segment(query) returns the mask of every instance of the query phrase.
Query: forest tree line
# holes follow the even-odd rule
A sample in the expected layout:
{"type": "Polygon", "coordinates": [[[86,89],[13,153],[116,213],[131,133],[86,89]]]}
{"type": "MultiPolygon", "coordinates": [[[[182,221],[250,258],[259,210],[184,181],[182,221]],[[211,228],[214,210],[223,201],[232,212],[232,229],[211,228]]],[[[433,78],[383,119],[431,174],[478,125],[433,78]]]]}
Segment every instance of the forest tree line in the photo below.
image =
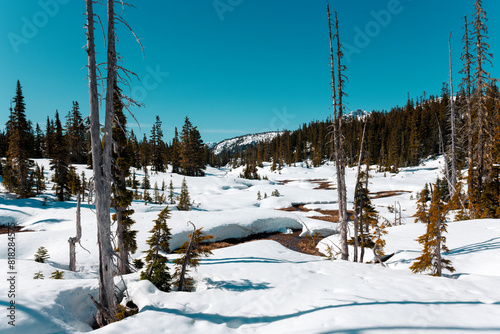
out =
{"type": "MultiPolygon", "coordinates": [[[[68,199],[75,192],[70,190],[73,176],[71,164],[86,164],[91,168],[92,162],[88,119],[82,117],[78,102],[73,102],[73,107],[62,119],[57,110],[53,118],[47,117],[46,125],[34,124],[26,118],[26,109],[21,83],[17,82],[15,95],[9,117],[4,131],[0,132],[0,157],[5,157],[0,163],[0,174],[6,189],[22,198],[33,196],[40,192],[37,183],[43,179],[43,171],[31,159],[45,158],[50,159],[56,185],[56,193],[61,201],[68,199]]],[[[174,137],[169,143],[163,140],[162,122],[158,115],[148,137],[145,133],[139,141],[133,131],[125,128],[126,118],[122,111],[121,102],[116,102],[115,107],[115,118],[120,121],[114,124],[115,159],[120,158],[119,163],[139,169],[148,167],[154,172],[164,172],[170,164],[173,172],[191,176],[203,176],[209,150],[204,144],[198,130],[187,117],[179,134],[176,127],[174,137]]]]}

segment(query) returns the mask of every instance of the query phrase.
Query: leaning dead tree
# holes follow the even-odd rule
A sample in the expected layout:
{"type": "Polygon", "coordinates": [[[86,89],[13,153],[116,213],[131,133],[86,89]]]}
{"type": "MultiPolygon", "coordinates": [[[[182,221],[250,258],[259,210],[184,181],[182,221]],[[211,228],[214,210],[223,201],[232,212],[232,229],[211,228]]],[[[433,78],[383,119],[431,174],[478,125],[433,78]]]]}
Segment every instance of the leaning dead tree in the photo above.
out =
{"type": "Polygon", "coordinates": [[[341,43],[340,43],[338,22],[336,10],[335,13],[335,24],[336,34],[332,37],[332,26],[329,5],[329,1],[327,0],[327,8],[330,44],[330,62],[332,81],[332,92],[333,120],[331,135],[333,139],[334,153],[336,166],[337,182],[337,189],[339,208],[339,218],[341,239],[340,246],[342,252],[341,259],[348,260],[348,250],[347,237],[348,227],[347,204],[345,179],[344,140],[342,131],[343,101],[344,94],[343,89],[345,82],[345,76],[342,74],[346,67],[340,63],[343,56],[341,43]],[[336,40],[336,64],[334,60],[334,40],[336,40]],[[335,69],[335,65],[338,67],[335,69]]]}
{"type": "Polygon", "coordinates": [[[103,139],[101,136],[101,128],[99,118],[99,97],[97,89],[97,74],[96,55],[94,39],[94,21],[93,0],[86,0],[88,72],[90,104],[90,126],[94,189],[98,236],[99,260],[99,301],[93,300],[98,310],[96,320],[101,327],[114,321],[117,308],[113,278],[114,274],[113,251],[111,239],[111,221],[110,217],[111,181],[112,113],[112,107],[108,108],[108,95],[113,93],[113,85],[109,90],[109,85],[114,83],[114,79],[108,80],[116,68],[116,54],[114,50],[114,5],[113,0],[108,0],[108,54],[107,63],[108,74],[105,123],[103,139]],[[104,142],[104,151],[101,147],[104,142]]]}

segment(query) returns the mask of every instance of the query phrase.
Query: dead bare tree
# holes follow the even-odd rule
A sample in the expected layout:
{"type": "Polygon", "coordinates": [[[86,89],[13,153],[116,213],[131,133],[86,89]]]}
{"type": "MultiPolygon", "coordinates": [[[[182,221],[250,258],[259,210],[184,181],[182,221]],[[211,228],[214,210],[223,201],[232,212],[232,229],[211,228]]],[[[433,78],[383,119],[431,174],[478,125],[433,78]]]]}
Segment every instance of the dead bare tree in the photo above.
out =
{"type": "MultiPolygon", "coordinates": [[[[367,122],[365,121],[364,123],[359,155],[358,160],[357,175],[355,189],[355,196],[354,201],[355,205],[354,214],[354,248],[353,261],[356,262],[358,261],[359,236],[358,235],[359,227],[361,224],[361,234],[363,234],[363,230],[362,225],[363,223],[362,218],[362,211],[361,213],[357,210],[356,206],[358,199],[358,190],[360,182],[361,165],[363,160],[363,152],[365,135],[367,122]]],[[[359,207],[363,207],[363,203],[359,203],[359,207]]]]}
{"type": "MultiPolygon", "coordinates": [[[[86,0],[88,72],[90,104],[90,125],[92,158],[93,166],[96,214],[98,231],[99,265],[99,300],[96,305],[98,309],[96,320],[101,327],[113,321],[117,309],[113,279],[114,273],[113,252],[111,240],[110,199],[111,195],[111,144],[112,138],[111,127],[112,115],[106,115],[104,134],[104,155],[101,147],[102,143],[100,133],[99,109],[97,85],[97,71],[94,32],[94,13],[92,0],[86,0]]],[[[112,59],[116,56],[113,51],[114,45],[110,48],[108,40],[108,62],[111,58],[111,67],[108,63],[108,72],[114,68],[112,59]]],[[[113,5],[113,0],[108,0],[108,18],[114,16],[113,5]]],[[[107,23],[113,27],[107,30],[112,32],[111,36],[114,41],[114,19],[107,23]]],[[[108,105],[105,110],[108,111],[108,105]]]]}
{"type": "Polygon", "coordinates": [[[450,123],[451,131],[450,164],[450,168],[451,170],[449,176],[450,178],[448,184],[449,192],[451,197],[454,195],[457,183],[458,176],[457,175],[458,169],[457,165],[456,146],[457,137],[456,130],[456,124],[455,101],[453,83],[452,60],[452,55],[451,42],[452,32],[450,32],[449,41],[449,61],[450,83],[450,123]]]}
{"type": "Polygon", "coordinates": [[[80,193],[78,193],[77,198],[76,222],[76,236],[74,237],[70,237],[68,241],[70,246],[70,253],[69,270],[72,271],[76,271],[76,243],[80,242],[81,237],[82,233],[81,224],[81,209],[80,211],[81,203],[81,198],[80,193]]]}
{"type": "MultiPolygon", "coordinates": [[[[349,260],[349,249],[347,243],[348,224],[347,207],[347,193],[345,181],[344,139],[344,136],[342,130],[342,121],[344,108],[343,99],[345,95],[343,90],[346,79],[343,73],[345,70],[345,66],[340,63],[343,57],[342,46],[340,42],[339,27],[339,22],[337,16],[337,11],[335,11],[335,38],[337,42],[337,94],[333,94],[338,98],[334,102],[334,120],[335,162],[337,169],[337,190],[339,205],[340,239],[340,247],[342,250],[342,260],[349,260]]],[[[335,76],[332,72],[332,84],[335,80],[335,76]]],[[[333,63],[333,55],[331,59],[333,63]]],[[[335,86],[331,89],[335,90],[335,86]]]]}

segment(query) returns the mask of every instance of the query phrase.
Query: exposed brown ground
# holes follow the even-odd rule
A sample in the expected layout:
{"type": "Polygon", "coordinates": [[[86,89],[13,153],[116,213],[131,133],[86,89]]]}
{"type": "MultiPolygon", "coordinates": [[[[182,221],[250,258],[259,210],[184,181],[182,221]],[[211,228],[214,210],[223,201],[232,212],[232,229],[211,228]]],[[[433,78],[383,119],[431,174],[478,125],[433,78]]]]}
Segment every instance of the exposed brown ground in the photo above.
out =
{"type": "Polygon", "coordinates": [[[325,179],[308,179],[304,180],[283,180],[278,182],[282,185],[295,181],[305,181],[317,184],[317,186],[313,189],[316,190],[334,190],[337,188],[333,186],[332,181],[328,181],[325,179]]]}
{"type": "Polygon", "coordinates": [[[316,246],[320,239],[309,236],[304,237],[300,237],[301,231],[295,231],[291,234],[275,233],[262,233],[239,239],[228,239],[223,241],[208,243],[207,246],[210,249],[215,249],[227,247],[242,243],[258,240],[273,240],[294,251],[317,256],[325,256],[317,250],[316,246]]]}
{"type": "Polygon", "coordinates": [[[25,232],[33,232],[30,230],[25,230],[21,231],[21,230],[23,227],[24,226],[20,226],[10,227],[5,225],[1,225],[0,228],[0,234],[6,234],[10,231],[11,233],[12,231],[16,233],[25,232]]]}
{"type": "MultiPolygon", "coordinates": [[[[289,212],[300,211],[305,212],[314,211],[318,212],[324,215],[325,216],[313,216],[309,218],[336,223],[338,223],[339,219],[339,214],[338,210],[312,210],[305,208],[305,205],[296,205],[288,208],[281,209],[279,210],[289,212]]],[[[354,212],[350,210],[348,210],[348,219],[352,221],[354,212]]]]}
{"type": "Polygon", "coordinates": [[[369,193],[372,199],[383,198],[387,197],[391,197],[400,195],[404,193],[411,193],[411,191],[401,190],[394,190],[392,191],[385,191],[373,192],[369,193]]]}

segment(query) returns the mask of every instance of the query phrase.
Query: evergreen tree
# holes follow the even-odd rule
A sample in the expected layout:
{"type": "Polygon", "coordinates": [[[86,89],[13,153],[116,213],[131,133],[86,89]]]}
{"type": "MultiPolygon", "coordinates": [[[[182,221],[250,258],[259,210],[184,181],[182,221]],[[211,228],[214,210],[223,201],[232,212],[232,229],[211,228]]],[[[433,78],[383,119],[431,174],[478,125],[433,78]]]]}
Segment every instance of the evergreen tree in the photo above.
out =
{"type": "Polygon", "coordinates": [[[35,262],[44,263],[50,258],[48,251],[44,246],[40,246],[34,256],[34,258],[35,262]]]}
{"type": "Polygon", "coordinates": [[[368,188],[368,173],[361,171],[358,176],[359,180],[355,192],[354,214],[358,224],[359,232],[359,244],[361,248],[360,257],[360,262],[363,262],[364,256],[364,251],[366,247],[372,247],[371,238],[369,232],[370,227],[377,229],[377,212],[371,201],[368,188]]]}
{"type": "Polygon", "coordinates": [[[53,153],[52,159],[50,163],[51,167],[51,170],[54,170],[54,179],[56,190],[56,195],[59,201],[64,201],[69,200],[71,192],[69,188],[68,181],[69,164],[68,163],[68,154],[66,142],[64,137],[63,132],[62,126],[59,117],[58,113],[56,110],[55,131],[53,153]]]}
{"type": "Polygon", "coordinates": [[[52,120],[48,117],[47,116],[46,129],[45,137],[44,156],[46,158],[52,158],[53,156],[53,151],[55,139],[55,126],[53,120],[52,120]]]}
{"type": "Polygon", "coordinates": [[[169,188],[169,193],[168,197],[170,205],[171,204],[175,204],[175,197],[173,184],[171,179],[170,181],[169,188]]]}
{"type": "Polygon", "coordinates": [[[129,267],[130,261],[130,254],[137,250],[137,244],[136,237],[137,231],[131,229],[135,222],[131,217],[134,212],[131,208],[133,197],[133,192],[127,189],[126,180],[130,175],[130,170],[131,152],[127,137],[127,121],[123,111],[123,104],[121,100],[121,92],[119,87],[115,86],[115,92],[113,98],[113,109],[115,117],[113,127],[113,137],[114,145],[113,156],[116,162],[111,171],[113,175],[114,183],[112,190],[113,195],[112,204],[116,213],[112,215],[112,219],[116,222],[117,245],[120,259],[118,261],[118,273],[123,275],[131,272],[129,267]]]}
{"type": "Polygon", "coordinates": [[[145,174],[144,175],[142,183],[142,189],[146,190],[151,188],[151,186],[149,178],[148,170],[146,166],[145,165],[144,170],[145,174]]]}
{"type": "Polygon", "coordinates": [[[140,166],[146,169],[149,164],[150,164],[151,158],[150,145],[148,140],[146,136],[146,134],[144,134],[143,138],[139,145],[140,162],[140,166]]]}
{"type": "Polygon", "coordinates": [[[170,151],[170,161],[172,165],[172,173],[179,173],[180,165],[180,153],[181,149],[180,148],[180,144],[178,136],[178,131],[176,126],[174,132],[174,137],[172,141],[172,143],[170,151]]]}
{"type": "Polygon", "coordinates": [[[40,194],[44,192],[46,189],[45,179],[44,174],[44,166],[42,166],[40,167],[37,163],[35,171],[35,184],[36,194],[40,194]]]}
{"type": "Polygon", "coordinates": [[[32,195],[32,185],[29,181],[30,177],[30,168],[33,162],[29,159],[30,147],[30,130],[28,122],[25,115],[25,107],[24,98],[21,85],[17,80],[16,95],[12,101],[15,105],[10,114],[9,120],[6,125],[7,138],[8,148],[6,153],[7,159],[3,173],[3,183],[7,191],[17,194],[19,198],[26,198],[32,195]]]}
{"type": "Polygon", "coordinates": [[[150,141],[151,157],[152,171],[153,169],[156,173],[165,171],[165,161],[164,163],[165,149],[164,144],[162,140],[163,134],[161,127],[162,123],[160,120],[159,116],[156,116],[156,120],[151,131],[150,141]]]}
{"type": "Polygon", "coordinates": [[[42,158],[44,155],[44,146],[45,138],[43,133],[38,123],[36,125],[35,132],[34,145],[35,143],[34,152],[34,158],[42,158]]]}
{"type": "Polygon", "coordinates": [[[183,211],[188,211],[190,210],[192,206],[190,197],[187,184],[185,177],[182,182],[179,199],[179,201],[177,206],[178,210],[183,211]]]}
{"type": "Polygon", "coordinates": [[[204,145],[199,132],[195,125],[194,127],[187,116],[181,133],[180,154],[181,159],[180,166],[184,175],[193,176],[203,176],[205,167],[204,150],[204,145]]]}
{"type": "Polygon", "coordinates": [[[182,256],[173,261],[176,266],[173,278],[174,282],[173,283],[178,289],[178,291],[194,291],[194,280],[188,273],[190,268],[196,268],[199,264],[199,260],[202,256],[207,257],[212,254],[209,248],[202,244],[205,242],[214,238],[212,235],[203,235],[202,228],[198,229],[195,228],[195,231],[189,235],[189,241],[184,242],[182,246],[177,250],[175,252],[182,255],[182,256]]]}
{"type": "Polygon", "coordinates": [[[167,266],[168,260],[162,253],[169,253],[169,241],[171,238],[171,234],[170,229],[167,224],[167,221],[170,217],[170,212],[168,206],[158,215],[158,219],[154,221],[154,227],[150,230],[151,236],[147,241],[149,248],[146,252],[146,270],[140,273],[141,280],[145,279],[151,281],[156,287],[162,291],[169,292],[170,290],[171,277],[167,266]]]}
{"type": "Polygon", "coordinates": [[[77,164],[82,164],[87,161],[86,150],[87,143],[86,128],[80,112],[78,102],[74,101],[72,110],[70,111],[66,117],[66,132],[65,136],[68,148],[69,158],[69,162],[77,164]]]}
{"type": "Polygon", "coordinates": [[[72,195],[77,195],[77,194],[82,192],[82,186],[80,178],[78,174],[77,175],[76,170],[72,165],[69,169],[67,176],[67,182],[69,190],[72,195]]]}
{"type": "Polygon", "coordinates": [[[441,276],[444,268],[453,273],[454,269],[451,264],[451,261],[442,257],[441,252],[450,252],[445,243],[447,238],[443,235],[447,230],[445,207],[438,187],[435,186],[432,195],[432,202],[427,212],[425,190],[422,191],[420,195],[416,221],[422,222],[426,224],[426,233],[416,239],[423,247],[423,251],[421,256],[417,257],[415,261],[410,268],[415,273],[430,271],[430,274],[434,276],[441,276]]]}

